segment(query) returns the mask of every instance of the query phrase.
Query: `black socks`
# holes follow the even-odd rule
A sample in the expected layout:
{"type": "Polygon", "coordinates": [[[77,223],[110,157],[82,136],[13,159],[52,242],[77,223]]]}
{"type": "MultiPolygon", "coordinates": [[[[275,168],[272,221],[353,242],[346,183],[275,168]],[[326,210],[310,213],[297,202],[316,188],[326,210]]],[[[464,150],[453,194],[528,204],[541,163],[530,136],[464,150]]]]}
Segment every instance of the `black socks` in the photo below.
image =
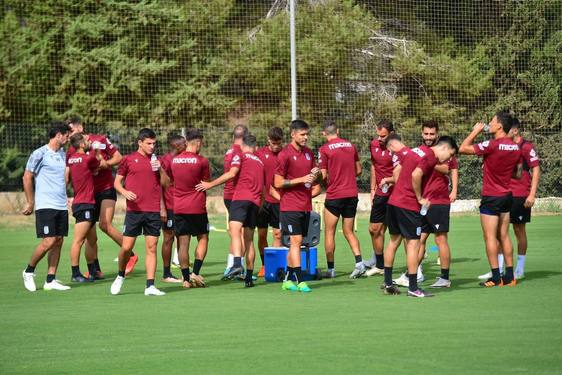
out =
{"type": "Polygon", "coordinates": [[[384,267],[384,282],[387,287],[390,286],[392,286],[393,282],[392,281],[392,275],[393,267],[384,267]]]}
{"type": "Polygon", "coordinates": [[[193,268],[193,273],[197,275],[199,275],[201,267],[202,267],[203,261],[204,260],[195,259],[194,265],[193,268]]]}

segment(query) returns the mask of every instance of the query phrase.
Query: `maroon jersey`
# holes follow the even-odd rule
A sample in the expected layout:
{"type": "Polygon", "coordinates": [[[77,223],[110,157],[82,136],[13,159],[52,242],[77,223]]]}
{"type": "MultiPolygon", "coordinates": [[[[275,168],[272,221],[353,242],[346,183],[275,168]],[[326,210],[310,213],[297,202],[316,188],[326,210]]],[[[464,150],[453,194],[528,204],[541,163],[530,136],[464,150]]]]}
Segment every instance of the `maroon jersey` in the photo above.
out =
{"type": "Polygon", "coordinates": [[[483,156],[483,177],[482,196],[503,196],[511,194],[510,184],[512,175],[515,168],[521,157],[521,152],[518,145],[509,137],[497,139],[487,140],[472,146],[476,155],[483,156]]]}
{"type": "MultiPolygon", "coordinates": [[[[433,204],[450,204],[449,191],[449,181],[450,183],[449,175],[442,174],[434,169],[423,191],[423,197],[429,200],[433,204]]],[[[457,158],[453,157],[444,163],[448,166],[449,170],[458,169],[458,163],[457,158]]]]}
{"type": "Polygon", "coordinates": [[[388,177],[392,177],[393,168],[392,153],[386,149],[386,145],[377,139],[373,139],[370,145],[371,161],[375,171],[376,189],[375,195],[382,196],[386,196],[390,195],[393,187],[391,185],[388,190],[385,194],[379,186],[382,179],[388,177]]]}
{"type": "MultiPolygon", "coordinates": [[[[233,201],[239,201],[243,200],[250,201],[256,205],[261,206],[261,199],[265,178],[264,164],[258,156],[253,153],[243,153],[241,159],[239,176],[233,197],[233,201]]],[[[233,162],[232,166],[235,166],[234,161],[233,162]]]]}
{"type": "Polygon", "coordinates": [[[359,157],[356,148],[348,141],[338,137],[321,146],[319,150],[319,168],[327,170],[328,175],[326,199],[338,199],[352,197],[357,197],[358,193],[356,178],[355,162],[359,161],[359,157]]]}
{"type": "Polygon", "coordinates": [[[400,150],[392,156],[392,163],[393,169],[400,165],[401,165],[401,163],[404,158],[411,150],[410,148],[405,146],[400,150]]]}
{"type": "Polygon", "coordinates": [[[278,204],[280,201],[271,196],[270,189],[273,184],[275,170],[277,163],[277,158],[279,153],[273,153],[267,145],[257,151],[255,154],[260,158],[264,165],[265,171],[265,178],[264,189],[265,201],[270,203],[274,203],[278,204]]]}
{"type": "Polygon", "coordinates": [[[126,190],[133,192],[137,197],[134,201],[127,200],[127,211],[140,212],[160,212],[161,191],[160,178],[160,172],[152,170],[150,155],[143,155],[137,151],[125,156],[121,162],[117,172],[117,174],[124,177],[126,190]]]}
{"type": "MultiPolygon", "coordinates": [[[[106,169],[100,169],[97,175],[94,176],[94,193],[97,193],[113,188],[114,180],[111,167],[106,169]]],[[[101,135],[97,134],[89,134],[88,136],[90,142],[98,142],[101,144],[105,145],[105,149],[100,149],[100,153],[104,160],[110,160],[117,150],[111,143],[106,136],[101,135]]],[[[67,158],[77,151],[71,145],[67,151],[67,158]]]]}
{"type": "MultiPolygon", "coordinates": [[[[242,153],[240,146],[241,145],[233,144],[231,148],[225,153],[223,161],[224,169],[224,173],[228,172],[232,166],[232,161],[239,163],[241,159],[242,153]]],[[[238,179],[238,175],[225,183],[224,187],[223,198],[226,199],[231,200],[234,194],[235,187],[238,179]]]]}
{"type": "MultiPolygon", "coordinates": [[[[173,210],[174,186],[172,182],[167,188],[162,187],[162,189],[164,200],[164,204],[167,210],[173,210]]],[[[171,152],[165,155],[160,159],[162,168],[164,169],[171,179],[171,166],[172,160],[175,155],[176,154],[171,152]]]]}
{"type": "Polygon", "coordinates": [[[401,170],[393,191],[389,199],[388,204],[398,207],[413,211],[419,211],[421,207],[417,200],[413,187],[412,180],[412,172],[418,167],[422,170],[423,174],[422,183],[422,192],[437,162],[434,152],[430,148],[426,153],[419,148],[404,150],[406,149],[399,150],[402,155],[400,163],[401,170]]]}
{"type": "Polygon", "coordinates": [[[522,153],[522,158],[523,170],[522,175],[520,179],[511,179],[511,190],[514,197],[526,197],[530,194],[532,178],[529,170],[539,166],[539,159],[533,144],[527,140],[521,139],[521,143],[518,143],[522,153]]]}
{"type": "Polygon", "coordinates": [[[69,167],[71,180],[74,192],[73,204],[95,204],[94,191],[94,171],[98,168],[100,163],[93,153],[89,154],[77,152],[67,157],[67,166],[69,167]]]}
{"type": "MultiPolygon", "coordinates": [[[[309,174],[315,166],[315,162],[313,153],[309,148],[304,147],[299,151],[290,143],[279,153],[277,166],[275,172],[275,174],[289,180],[302,177],[309,174]]],[[[312,210],[311,189],[303,184],[299,184],[285,189],[280,189],[281,198],[280,203],[280,211],[305,211],[307,212],[312,210]]]]}
{"type": "Polygon", "coordinates": [[[174,204],[173,208],[174,214],[203,214],[207,212],[206,207],[206,192],[196,191],[195,186],[202,181],[208,181],[210,177],[210,171],[208,159],[198,154],[189,151],[185,151],[173,157],[171,165],[171,177],[174,182],[174,204]]]}

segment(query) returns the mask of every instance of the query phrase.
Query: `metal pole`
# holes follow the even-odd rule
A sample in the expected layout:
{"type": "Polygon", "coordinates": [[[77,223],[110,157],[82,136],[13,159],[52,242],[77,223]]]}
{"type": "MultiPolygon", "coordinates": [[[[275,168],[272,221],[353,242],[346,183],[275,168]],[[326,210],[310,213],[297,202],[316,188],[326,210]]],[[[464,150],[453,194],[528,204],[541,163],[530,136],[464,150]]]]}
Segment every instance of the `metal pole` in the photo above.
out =
{"type": "Polygon", "coordinates": [[[297,120],[297,84],[296,61],[296,54],[295,31],[295,0],[290,0],[290,42],[291,76],[291,96],[292,116],[292,120],[297,120]]]}

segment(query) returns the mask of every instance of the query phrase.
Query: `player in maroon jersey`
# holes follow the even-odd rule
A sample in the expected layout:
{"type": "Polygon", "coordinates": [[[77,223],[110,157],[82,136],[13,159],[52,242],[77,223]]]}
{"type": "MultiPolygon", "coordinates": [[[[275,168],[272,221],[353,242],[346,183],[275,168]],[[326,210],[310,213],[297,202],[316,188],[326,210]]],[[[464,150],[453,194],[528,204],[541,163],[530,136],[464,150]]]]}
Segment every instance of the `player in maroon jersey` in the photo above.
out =
{"type": "Polygon", "coordinates": [[[376,127],[377,138],[373,139],[370,144],[371,164],[371,175],[370,179],[371,197],[372,204],[370,216],[369,231],[371,238],[373,253],[372,258],[363,262],[369,269],[364,273],[368,276],[379,275],[384,275],[384,258],[383,254],[384,246],[384,237],[386,229],[385,223],[387,202],[392,189],[392,185],[386,185],[381,188],[380,183],[383,178],[392,176],[393,170],[392,153],[387,147],[387,140],[389,136],[394,133],[393,123],[388,120],[381,120],[376,127]]]}
{"type": "Polygon", "coordinates": [[[355,258],[355,267],[349,278],[360,278],[367,270],[363,262],[359,242],[354,231],[354,224],[358,201],[358,191],[356,178],[361,175],[362,169],[357,150],[354,145],[350,142],[339,137],[339,130],[333,121],[326,121],[323,130],[323,134],[327,141],[319,150],[319,167],[327,184],[327,188],[324,213],[325,239],[324,243],[328,268],[327,277],[335,277],[334,259],[335,247],[335,234],[340,215],[342,219],[342,228],[344,236],[348,243],[355,258]]]}
{"type": "Polygon", "coordinates": [[[209,237],[209,224],[206,206],[206,192],[198,191],[196,187],[202,181],[208,181],[210,177],[209,160],[199,154],[203,144],[203,133],[197,129],[190,129],[186,134],[187,148],[173,158],[169,172],[174,185],[174,197],[175,233],[178,238],[178,252],[184,287],[205,287],[204,278],[199,274],[207,253],[209,237]],[[192,235],[197,238],[197,243],[192,274],[189,269],[189,246],[192,235]]]}
{"type": "Polygon", "coordinates": [[[264,265],[264,248],[268,246],[268,227],[272,227],[273,239],[272,247],[281,247],[281,231],[279,225],[279,202],[280,194],[273,186],[274,174],[277,162],[277,157],[283,146],[283,130],[278,127],[272,127],[269,131],[267,145],[256,151],[256,154],[264,164],[265,170],[264,201],[259,211],[257,220],[258,236],[258,247],[262,264],[257,277],[264,277],[265,272],[264,265]]]}
{"type": "Polygon", "coordinates": [[[513,247],[509,235],[509,225],[510,213],[513,202],[513,198],[510,184],[518,163],[521,157],[520,147],[508,136],[513,123],[513,118],[508,112],[498,112],[491,121],[489,131],[495,138],[476,144],[472,144],[484,128],[485,124],[478,122],[461,145],[460,152],[464,154],[483,156],[483,175],[482,196],[480,208],[480,218],[486,247],[486,251],[492,274],[491,278],[480,284],[485,287],[491,287],[503,285],[516,286],[513,270],[513,247]],[[501,278],[498,261],[498,240],[503,250],[506,264],[505,277],[501,278]]]}
{"type": "Polygon", "coordinates": [[[290,236],[290,245],[287,260],[287,274],[282,286],[282,290],[306,292],[312,291],[302,278],[301,259],[300,251],[303,237],[307,235],[310,215],[312,208],[312,197],[320,190],[313,185],[321,175],[320,170],[316,167],[313,152],[306,145],[308,140],[309,126],[304,120],[292,120],[291,125],[291,142],[279,154],[274,179],[274,187],[279,190],[281,195],[280,204],[280,219],[282,234],[290,236]],[[292,283],[293,276],[298,284],[292,283]]]}
{"type": "Polygon", "coordinates": [[[92,250],[96,248],[96,239],[94,235],[90,237],[90,246],[86,248],[86,257],[89,274],[88,279],[81,274],[79,266],[79,260],[81,248],[96,221],[94,213],[95,209],[94,186],[94,175],[100,167],[105,161],[100,154],[99,149],[95,150],[90,149],[91,144],[88,139],[88,136],[81,133],[77,133],[70,137],[70,144],[76,151],[67,158],[67,180],[70,180],[74,193],[74,198],[72,204],[72,212],[76,222],[74,228],[74,236],[70,251],[72,273],[71,280],[74,282],[81,282],[94,281],[94,277],[96,269],[94,262],[97,254],[92,250]]]}
{"type": "MultiPolygon", "coordinates": [[[[162,222],[162,227],[163,239],[161,251],[163,263],[163,276],[162,281],[172,283],[181,283],[182,281],[174,276],[171,271],[171,264],[172,250],[175,236],[174,213],[173,209],[174,191],[174,185],[172,183],[167,187],[162,187],[163,192],[164,202],[167,213],[166,222],[162,222]]],[[[163,169],[170,175],[169,171],[171,167],[172,159],[177,155],[184,151],[186,147],[186,141],[184,137],[180,135],[173,135],[168,138],[168,141],[170,151],[162,157],[161,161],[163,169]]]]}
{"type": "Polygon", "coordinates": [[[155,287],[154,283],[157,260],[157,245],[161,227],[161,222],[166,220],[166,212],[162,197],[161,186],[169,183],[168,178],[155,154],[156,134],[150,129],[144,128],[139,131],[138,140],[138,150],[126,156],[121,163],[116,176],[114,185],[116,190],[127,199],[127,206],[123,234],[123,242],[119,254],[119,270],[118,275],[111,287],[111,294],[119,294],[125,279],[125,269],[137,237],[144,233],[145,239],[146,258],[145,262],[147,279],[144,294],[149,295],[160,296],[166,294],[155,287]]]}

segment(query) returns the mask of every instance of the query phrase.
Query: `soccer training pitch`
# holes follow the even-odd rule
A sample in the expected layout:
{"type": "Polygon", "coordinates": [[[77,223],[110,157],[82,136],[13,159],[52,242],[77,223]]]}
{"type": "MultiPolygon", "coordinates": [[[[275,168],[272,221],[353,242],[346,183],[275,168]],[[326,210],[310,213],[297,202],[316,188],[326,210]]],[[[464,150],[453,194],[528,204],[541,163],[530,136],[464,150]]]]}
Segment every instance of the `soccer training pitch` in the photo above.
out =
{"type": "MultiPolygon", "coordinates": [[[[2,218],[0,226],[2,276],[0,280],[0,298],[2,302],[0,374],[55,374],[69,373],[234,374],[341,374],[345,373],[396,374],[461,374],[562,374],[562,216],[537,216],[528,227],[529,245],[525,279],[514,288],[503,287],[484,289],[478,286],[477,275],[488,271],[478,216],[452,217],[450,240],[453,260],[451,268],[452,289],[437,290],[434,298],[416,299],[399,296],[384,296],[379,289],[382,276],[349,280],[348,275],[353,268],[354,260],[341,234],[337,238],[336,279],[310,282],[313,292],[308,294],[282,292],[280,284],[258,280],[256,288],[245,289],[242,282],[220,282],[228,247],[227,235],[223,232],[211,232],[209,252],[202,270],[209,288],[184,290],[181,285],[162,284],[160,256],[156,284],[168,294],[163,297],[144,297],[143,292],[145,279],[143,241],[138,241],[135,249],[141,258],[132,276],[128,277],[119,296],[110,295],[109,288],[117,271],[116,246],[100,233],[100,262],[107,279],[90,284],[70,284],[69,238],[65,241],[57,278],[73,287],[67,292],[45,292],[42,288],[46,272],[46,259],[38,265],[36,280],[39,290],[33,294],[24,289],[21,274],[37,241],[32,220],[2,218]]],[[[430,250],[424,266],[425,289],[439,273],[435,252],[430,250]]],[[[357,227],[364,258],[371,257],[367,218],[361,218],[357,227]]],[[[404,269],[404,253],[401,248],[397,254],[395,277],[404,269]]],[[[326,269],[322,243],[319,247],[319,267],[326,269]]],[[[213,225],[224,228],[224,218],[210,218],[213,225]]],[[[82,255],[82,271],[86,270],[82,255]]],[[[428,248],[434,246],[431,237],[428,248]]]]}

